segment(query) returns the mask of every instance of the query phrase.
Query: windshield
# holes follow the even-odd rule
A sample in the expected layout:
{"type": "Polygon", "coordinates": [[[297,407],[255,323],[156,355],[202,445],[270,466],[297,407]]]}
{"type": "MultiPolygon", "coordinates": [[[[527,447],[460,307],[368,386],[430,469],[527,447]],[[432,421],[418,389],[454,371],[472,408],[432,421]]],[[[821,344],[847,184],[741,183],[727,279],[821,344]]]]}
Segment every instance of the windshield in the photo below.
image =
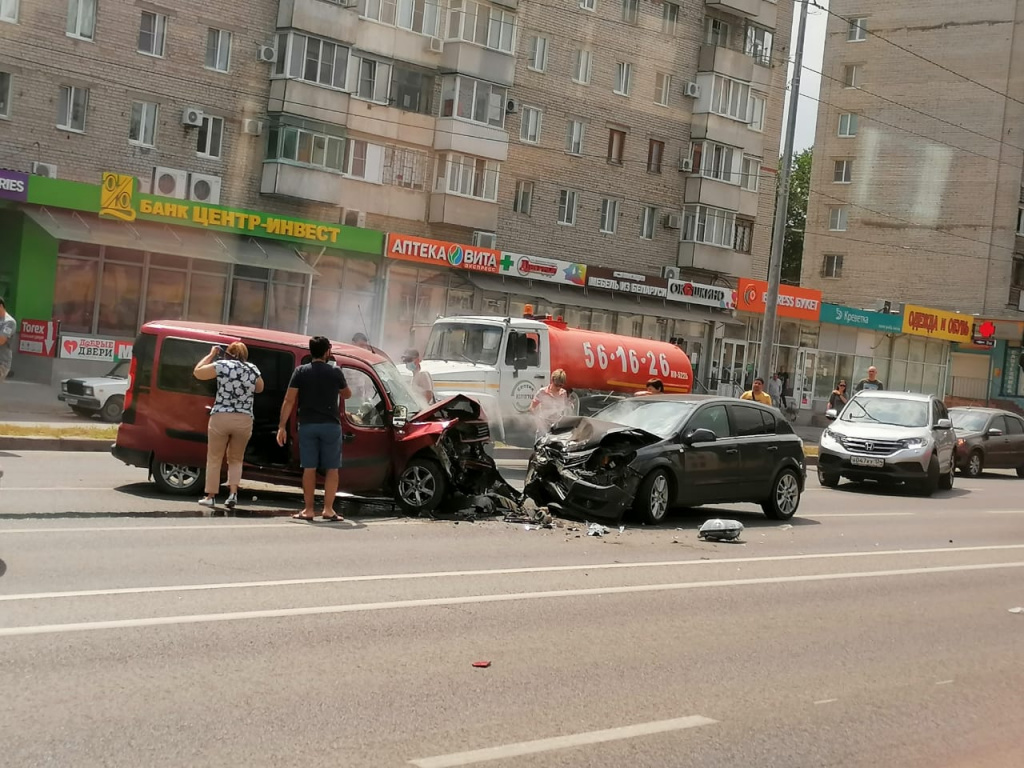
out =
{"type": "Polygon", "coordinates": [[[427,401],[417,389],[408,387],[406,382],[392,362],[386,361],[373,366],[384,387],[393,406],[403,405],[407,408],[409,418],[429,407],[427,401]]]}
{"type": "Polygon", "coordinates": [[[129,361],[120,361],[106,374],[106,377],[111,378],[127,379],[129,375],[130,367],[129,361]]]}
{"type": "Polygon", "coordinates": [[[854,398],[842,413],[841,421],[855,423],[872,423],[904,427],[925,427],[929,425],[929,405],[928,401],[902,400],[891,398],[854,398]]]}
{"type": "Polygon", "coordinates": [[[438,323],[432,328],[423,359],[428,360],[461,361],[489,365],[493,365],[497,362],[504,329],[498,326],[475,323],[456,323],[438,323]]]}
{"type": "Polygon", "coordinates": [[[646,401],[642,399],[622,400],[608,407],[596,414],[595,418],[602,420],[640,429],[666,439],[677,433],[681,424],[695,408],[696,403],[669,401],[646,401]]]}
{"type": "Polygon", "coordinates": [[[989,414],[975,411],[963,411],[951,410],[950,414],[954,429],[960,431],[982,431],[984,428],[989,418],[989,414]]]}

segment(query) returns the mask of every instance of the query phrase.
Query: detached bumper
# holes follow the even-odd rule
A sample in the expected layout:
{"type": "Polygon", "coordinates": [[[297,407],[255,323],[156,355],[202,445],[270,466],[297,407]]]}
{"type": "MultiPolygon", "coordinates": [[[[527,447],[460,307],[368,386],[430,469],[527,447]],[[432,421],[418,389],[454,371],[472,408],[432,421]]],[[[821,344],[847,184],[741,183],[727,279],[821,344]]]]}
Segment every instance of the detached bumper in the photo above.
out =
{"type": "Polygon", "coordinates": [[[64,392],[58,394],[58,400],[65,402],[69,405],[92,410],[101,410],[102,405],[96,397],[72,395],[64,392]]]}
{"type": "Polygon", "coordinates": [[[540,505],[558,505],[560,512],[566,516],[582,519],[597,519],[619,521],[632,503],[635,492],[636,482],[631,475],[620,485],[601,485],[586,480],[574,471],[559,466],[553,462],[541,463],[531,460],[527,470],[524,489],[526,494],[540,505]]]}

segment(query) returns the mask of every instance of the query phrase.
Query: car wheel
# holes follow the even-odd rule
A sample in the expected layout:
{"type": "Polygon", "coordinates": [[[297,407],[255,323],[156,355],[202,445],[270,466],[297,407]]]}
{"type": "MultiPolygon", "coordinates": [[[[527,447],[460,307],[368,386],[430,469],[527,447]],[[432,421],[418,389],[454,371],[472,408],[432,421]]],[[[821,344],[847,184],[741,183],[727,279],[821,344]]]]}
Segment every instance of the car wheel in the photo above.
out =
{"type": "Polygon", "coordinates": [[[955,459],[951,459],[949,469],[940,479],[939,484],[939,489],[941,490],[948,491],[953,489],[956,469],[955,463],[955,459]]]}
{"type": "Polygon", "coordinates": [[[432,512],[440,505],[444,498],[447,486],[447,479],[441,466],[435,461],[424,458],[413,458],[398,477],[396,495],[396,501],[406,514],[419,514],[432,512]]]}
{"type": "Polygon", "coordinates": [[[153,467],[153,480],[158,489],[165,494],[176,495],[195,495],[204,488],[205,480],[205,469],[201,467],[189,466],[164,462],[156,462],[153,467]]]}
{"type": "Polygon", "coordinates": [[[634,498],[634,510],[641,518],[645,522],[652,525],[657,525],[664,521],[668,514],[671,503],[671,484],[667,471],[660,469],[656,469],[645,478],[640,485],[634,498]]]}
{"type": "Polygon", "coordinates": [[[966,467],[965,472],[970,478],[978,478],[983,472],[984,464],[982,454],[980,450],[975,450],[970,453],[966,467]]]}
{"type": "Polygon", "coordinates": [[[103,407],[101,413],[103,420],[109,423],[119,423],[122,417],[124,405],[124,396],[116,395],[108,398],[103,407]]]}
{"type": "Polygon", "coordinates": [[[71,410],[77,415],[86,418],[90,418],[94,415],[94,411],[80,406],[70,406],[71,410]]]}
{"type": "Polygon", "coordinates": [[[817,475],[819,483],[821,486],[829,488],[834,488],[839,485],[841,476],[837,473],[830,473],[823,470],[819,464],[817,468],[817,475]]]}
{"type": "Polygon", "coordinates": [[[939,466],[937,457],[933,455],[930,462],[927,474],[927,478],[920,483],[920,492],[923,496],[928,497],[932,496],[939,488],[941,470],[939,466]]]}
{"type": "Polygon", "coordinates": [[[801,492],[799,478],[792,469],[783,469],[773,481],[771,495],[768,500],[762,503],[762,509],[767,517],[777,520],[787,520],[793,517],[799,506],[801,492]]]}

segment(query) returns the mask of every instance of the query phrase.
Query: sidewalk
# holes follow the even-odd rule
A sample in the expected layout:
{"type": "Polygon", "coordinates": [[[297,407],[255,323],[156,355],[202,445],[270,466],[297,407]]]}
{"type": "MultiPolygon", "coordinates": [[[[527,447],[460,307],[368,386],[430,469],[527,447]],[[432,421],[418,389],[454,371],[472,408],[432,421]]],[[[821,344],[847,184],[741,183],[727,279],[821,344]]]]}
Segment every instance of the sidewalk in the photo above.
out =
{"type": "Polygon", "coordinates": [[[110,427],[97,419],[88,419],[74,414],[66,404],[58,400],[58,389],[52,386],[8,379],[0,385],[0,423],[15,424],[30,426],[34,425],[64,427],[110,427]]]}

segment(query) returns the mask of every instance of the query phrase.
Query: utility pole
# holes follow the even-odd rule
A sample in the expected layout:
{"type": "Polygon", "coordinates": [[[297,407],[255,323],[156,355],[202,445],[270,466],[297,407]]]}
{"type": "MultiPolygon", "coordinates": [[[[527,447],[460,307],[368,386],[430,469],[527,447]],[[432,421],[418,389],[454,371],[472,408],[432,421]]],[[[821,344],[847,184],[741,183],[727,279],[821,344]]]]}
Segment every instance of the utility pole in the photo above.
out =
{"type": "Polygon", "coordinates": [[[782,262],[787,220],[790,181],[802,69],[802,64],[809,0],[802,0],[794,61],[794,73],[792,78],[783,153],[778,179],[775,222],[770,258],[766,306],[763,320],[758,362],[755,375],[769,380],[771,372],[771,365],[777,319],[778,299],[781,282],[782,262]]]}

